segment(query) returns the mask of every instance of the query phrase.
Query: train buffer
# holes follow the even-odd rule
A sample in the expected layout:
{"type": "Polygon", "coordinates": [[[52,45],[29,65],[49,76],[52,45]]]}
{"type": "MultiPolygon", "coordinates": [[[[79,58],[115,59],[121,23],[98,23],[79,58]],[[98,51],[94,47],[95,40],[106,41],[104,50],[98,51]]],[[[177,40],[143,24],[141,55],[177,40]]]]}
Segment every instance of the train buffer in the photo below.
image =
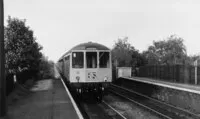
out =
{"type": "Polygon", "coordinates": [[[8,113],[6,118],[11,119],[80,119],[83,117],[82,116],[78,109],[76,105],[73,101],[71,95],[63,84],[62,80],[58,79],[52,80],[54,79],[46,79],[48,80],[44,80],[38,81],[36,85],[31,89],[32,93],[15,102],[15,104],[11,105],[8,106],[8,113]]]}

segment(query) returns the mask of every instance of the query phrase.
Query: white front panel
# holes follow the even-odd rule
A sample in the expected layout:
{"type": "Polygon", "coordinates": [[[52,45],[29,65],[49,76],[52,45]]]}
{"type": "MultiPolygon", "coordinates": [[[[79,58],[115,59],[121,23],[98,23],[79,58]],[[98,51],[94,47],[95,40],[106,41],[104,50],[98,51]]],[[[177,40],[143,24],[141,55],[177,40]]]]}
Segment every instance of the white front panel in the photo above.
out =
{"type": "Polygon", "coordinates": [[[85,76],[86,82],[98,82],[99,80],[97,76],[98,70],[96,69],[86,69],[85,76]]]}
{"type": "MultiPolygon", "coordinates": [[[[78,82],[82,83],[95,82],[105,82],[105,78],[107,83],[112,81],[112,71],[111,58],[111,54],[109,54],[110,59],[109,57],[110,62],[107,67],[108,68],[101,68],[106,66],[104,66],[100,67],[99,65],[101,64],[99,60],[99,51],[95,51],[91,50],[92,51],[87,50],[86,53],[84,50],[84,67],[76,67],[72,68],[72,63],[71,61],[70,78],[70,82],[76,83],[78,82]],[[86,54],[88,53],[88,59],[93,59],[93,57],[94,53],[92,52],[97,52],[97,57],[95,61],[97,62],[94,62],[94,60],[91,60],[91,62],[89,62],[88,63],[86,54]],[[78,77],[81,79],[77,80],[77,78],[78,77]]],[[[82,52],[80,51],[71,51],[74,52],[82,52]]],[[[104,52],[103,50],[100,52],[104,52]]]]}
{"type": "Polygon", "coordinates": [[[111,68],[100,68],[98,72],[98,75],[97,75],[101,83],[102,82],[106,82],[104,80],[106,76],[107,78],[107,82],[111,82],[112,80],[112,72],[111,68]]]}
{"type": "Polygon", "coordinates": [[[88,82],[105,82],[104,80],[106,77],[107,82],[111,82],[112,81],[111,70],[112,69],[106,68],[104,69],[86,69],[85,78],[87,83],[88,82]]]}
{"type": "Polygon", "coordinates": [[[73,82],[79,82],[77,81],[81,82],[85,82],[85,70],[83,69],[73,69],[71,68],[70,76],[70,80],[71,84],[73,82]],[[79,77],[79,80],[76,78],[79,77]]]}

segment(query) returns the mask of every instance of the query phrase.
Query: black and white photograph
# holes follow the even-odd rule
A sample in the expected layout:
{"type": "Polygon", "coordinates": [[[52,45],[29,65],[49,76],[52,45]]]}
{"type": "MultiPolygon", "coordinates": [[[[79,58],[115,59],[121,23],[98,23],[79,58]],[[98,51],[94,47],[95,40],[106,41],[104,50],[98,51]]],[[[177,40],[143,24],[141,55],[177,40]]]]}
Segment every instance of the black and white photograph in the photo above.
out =
{"type": "Polygon", "coordinates": [[[0,0],[0,119],[200,119],[200,10],[200,0],[0,0]]]}

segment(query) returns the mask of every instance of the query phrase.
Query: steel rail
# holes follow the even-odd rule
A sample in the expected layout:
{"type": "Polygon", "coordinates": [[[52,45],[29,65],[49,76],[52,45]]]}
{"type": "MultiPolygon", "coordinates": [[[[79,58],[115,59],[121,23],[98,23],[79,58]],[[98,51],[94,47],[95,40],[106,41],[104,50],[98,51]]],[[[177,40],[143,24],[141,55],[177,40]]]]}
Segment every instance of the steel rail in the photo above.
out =
{"type": "Polygon", "coordinates": [[[164,118],[167,119],[172,119],[172,118],[157,111],[147,106],[142,104],[142,103],[139,102],[129,98],[125,96],[123,96],[123,95],[113,91],[112,93],[113,93],[120,96],[121,97],[122,97],[136,104],[149,110],[164,118]]]}
{"type": "Polygon", "coordinates": [[[115,109],[113,108],[115,107],[113,107],[107,103],[103,100],[102,99],[102,103],[103,103],[113,110],[124,119],[128,119],[120,113],[120,112],[115,109]]]}
{"type": "Polygon", "coordinates": [[[179,107],[174,106],[161,101],[155,99],[147,96],[138,92],[128,89],[127,89],[123,87],[118,86],[113,84],[111,84],[111,86],[119,88],[127,91],[131,93],[133,93],[146,98],[150,100],[154,100],[153,101],[164,105],[177,110],[180,112],[183,112],[187,114],[188,115],[190,115],[196,118],[200,118],[200,116],[187,110],[183,109],[179,107]]]}

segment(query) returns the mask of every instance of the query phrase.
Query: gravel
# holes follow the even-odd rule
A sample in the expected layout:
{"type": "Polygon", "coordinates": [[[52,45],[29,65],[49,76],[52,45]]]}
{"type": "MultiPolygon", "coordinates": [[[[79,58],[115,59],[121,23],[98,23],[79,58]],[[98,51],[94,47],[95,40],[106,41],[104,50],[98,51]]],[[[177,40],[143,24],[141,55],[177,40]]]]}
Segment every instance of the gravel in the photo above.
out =
{"type": "MultiPolygon", "coordinates": [[[[159,119],[161,118],[154,114],[153,114],[147,110],[134,104],[129,101],[114,95],[110,95],[112,94],[106,96],[105,95],[104,100],[112,106],[118,111],[122,114],[129,119],[129,118],[132,119],[159,119]]],[[[108,113],[110,113],[109,111],[108,113]]]]}

